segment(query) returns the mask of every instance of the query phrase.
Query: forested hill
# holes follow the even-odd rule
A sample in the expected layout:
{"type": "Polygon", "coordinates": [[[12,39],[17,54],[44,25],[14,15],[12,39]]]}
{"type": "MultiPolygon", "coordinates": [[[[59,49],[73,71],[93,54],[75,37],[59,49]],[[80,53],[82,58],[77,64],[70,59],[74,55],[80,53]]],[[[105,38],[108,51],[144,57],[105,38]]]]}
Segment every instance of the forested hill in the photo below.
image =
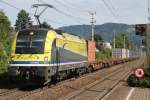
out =
{"type": "MultiPolygon", "coordinates": [[[[140,37],[135,35],[134,25],[121,24],[115,23],[107,23],[100,25],[96,25],[95,28],[95,33],[101,35],[104,40],[109,42],[113,39],[114,35],[114,31],[116,33],[121,32],[125,33],[129,38],[129,39],[133,40],[136,45],[139,45],[141,41],[141,38],[140,37]]],[[[86,39],[88,39],[90,36],[91,30],[91,26],[89,25],[73,25],[71,26],[67,26],[58,28],[60,29],[60,30],[74,34],[82,37],[86,39]]]]}

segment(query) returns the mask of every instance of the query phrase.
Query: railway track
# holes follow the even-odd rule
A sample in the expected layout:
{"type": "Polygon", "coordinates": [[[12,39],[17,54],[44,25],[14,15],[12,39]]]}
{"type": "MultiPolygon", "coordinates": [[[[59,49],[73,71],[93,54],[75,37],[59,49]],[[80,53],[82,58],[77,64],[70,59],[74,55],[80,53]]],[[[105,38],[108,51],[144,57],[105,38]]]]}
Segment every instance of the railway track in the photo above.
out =
{"type": "Polygon", "coordinates": [[[95,81],[95,82],[83,87],[83,88],[80,89],[76,91],[71,94],[66,96],[66,97],[61,98],[58,100],[98,100],[98,99],[103,97],[103,95],[104,95],[114,87],[123,79],[122,77],[125,77],[124,74],[127,75],[126,71],[125,73],[124,70],[120,69],[121,70],[118,70],[108,75],[102,79],[95,81]],[[115,76],[119,76],[118,78],[115,76]],[[119,77],[121,76],[121,80],[119,77]]]}
{"type": "MultiPolygon", "coordinates": [[[[113,68],[114,70],[109,70],[108,72],[108,69],[104,69],[102,73],[99,73],[102,75],[98,75],[96,76],[100,76],[103,75],[101,74],[106,75],[106,72],[112,73],[115,69],[116,71],[118,67],[119,69],[121,66],[120,64],[116,69],[115,67],[113,68]]],[[[50,90],[54,90],[55,92],[55,87],[53,88],[46,88],[42,91],[41,92],[40,94],[45,94],[43,93],[47,91],[48,92],[50,90]]],[[[76,91],[76,87],[74,87],[67,85],[63,85],[63,87],[68,88],[75,89],[76,91]]],[[[58,88],[60,84],[61,86],[62,84],[70,81],[66,81],[64,82],[63,82],[59,84],[58,83],[58,88]]],[[[93,77],[90,78],[94,81],[98,79],[94,77],[93,77]]],[[[84,75],[79,78],[82,79],[83,79],[87,76],[85,75],[84,75]]],[[[97,73],[91,73],[92,75],[95,74],[94,75],[99,72],[95,72],[97,73]]],[[[29,96],[28,100],[30,98],[30,94],[29,96]]],[[[56,86],[56,88],[57,88],[57,87],[56,86]]],[[[38,92],[37,91],[37,93],[38,93],[38,92]]],[[[43,97],[42,96],[42,98],[43,98],[43,97]]],[[[24,98],[24,100],[25,100],[25,99],[24,98]]]]}
{"type": "Polygon", "coordinates": [[[7,89],[0,91],[0,95],[1,97],[12,93],[18,90],[16,89],[7,89]]]}
{"type": "MultiPolygon", "coordinates": [[[[88,84],[92,83],[99,79],[103,79],[101,78],[107,75],[107,74],[112,73],[118,69],[122,67],[124,67],[126,70],[123,71],[127,72],[125,71],[128,70],[132,69],[130,68],[131,66],[135,65],[136,67],[136,63],[139,62],[139,64],[143,62],[145,60],[140,60],[136,61],[131,62],[133,63],[129,62],[128,63],[121,65],[123,64],[110,68],[111,69],[106,69],[102,70],[92,73],[89,74],[84,76],[84,75],[80,78],[78,79],[80,80],[76,79],[81,82],[78,83],[75,81],[72,82],[72,84],[68,84],[66,83],[60,86],[48,89],[45,91],[41,91],[40,93],[30,96],[24,98],[23,100],[24,100],[28,99],[33,100],[33,98],[35,99],[42,100],[44,98],[48,100],[56,100],[60,99],[60,100],[64,98],[65,100],[67,99],[63,97],[65,96],[65,97],[69,96],[66,94],[72,93],[78,90],[84,86],[88,84]],[[125,66],[129,65],[132,64],[130,67],[125,67],[125,66]],[[86,80],[90,80],[90,82],[85,82],[86,80]],[[79,84],[81,85],[76,85],[79,84]],[[72,85],[73,84],[75,85],[72,85]],[[61,97],[63,98],[60,98],[61,97]]],[[[118,84],[117,82],[116,84],[118,84]]],[[[115,88],[115,85],[114,86],[115,88]]]]}
{"type": "MultiPolygon", "coordinates": [[[[29,95],[33,95],[31,94],[39,92],[43,90],[43,88],[38,88],[40,89],[36,89],[31,91],[24,91],[17,89],[9,90],[5,92],[0,93],[1,98],[0,99],[1,100],[18,100],[29,95]]],[[[49,87],[44,87],[45,89],[49,87]]]]}
{"type": "MultiPolygon", "coordinates": [[[[96,93],[103,92],[103,96],[96,97],[98,98],[103,97],[118,84],[124,78],[126,74],[128,75],[127,71],[128,71],[132,68],[126,66],[131,64],[131,62],[126,62],[128,63],[123,64],[107,69],[103,69],[93,73],[86,74],[75,80],[72,80],[72,79],[61,82],[55,86],[53,86],[50,88],[47,86],[42,88],[36,89],[32,91],[25,91],[17,90],[9,92],[4,93],[4,95],[0,94],[1,97],[0,100],[34,100],[32,99],[42,100],[43,98],[51,100],[75,100],[79,100],[77,99],[82,100],[78,97],[84,97],[85,94],[89,94],[87,98],[86,96],[87,99],[91,97],[89,97],[92,93],[96,93]],[[90,88],[96,87],[95,88],[100,84],[101,86],[101,90],[97,91],[96,91],[90,88]],[[83,80],[81,84],[80,82],[80,85],[77,85],[76,80],[80,81],[83,80]],[[112,83],[107,86],[105,86],[105,84],[109,84],[107,83],[112,83]],[[73,94],[75,94],[71,96],[69,93],[73,94]],[[106,89],[105,87],[109,87],[108,86],[110,87],[106,89]],[[118,77],[118,76],[122,76],[120,77],[118,77]],[[89,79],[89,81],[86,80],[89,79]],[[88,91],[89,89],[90,91],[90,92],[88,91]],[[111,84],[111,88],[110,86],[111,84]],[[96,81],[97,80],[99,81],[96,81]],[[73,84],[75,85],[72,85],[73,84]],[[83,87],[84,86],[86,87],[83,87]],[[63,97],[64,96],[66,97],[63,97]]],[[[133,61],[134,65],[136,61],[133,61]]],[[[91,100],[93,99],[88,99],[91,100]]]]}
{"type": "MultiPolygon", "coordinates": [[[[120,82],[124,81],[124,79],[128,76],[131,71],[130,69],[134,67],[130,67],[134,65],[129,65],[128,69],[124,69],[123,67],[120,69],[119,69],[112,73],[106,76],[102,79],[100,79],[96,81],[95,82],[85,86],[78,90],[74,92],[69,94],[70,95],[68,95],[64,97],[58,99],[60,100],[100,100],[104,98],[108,93],[109,95],[109,92],[119,85],[120,82]]],[[[128,66],[123,66],[126,67],[128,66]]]]}

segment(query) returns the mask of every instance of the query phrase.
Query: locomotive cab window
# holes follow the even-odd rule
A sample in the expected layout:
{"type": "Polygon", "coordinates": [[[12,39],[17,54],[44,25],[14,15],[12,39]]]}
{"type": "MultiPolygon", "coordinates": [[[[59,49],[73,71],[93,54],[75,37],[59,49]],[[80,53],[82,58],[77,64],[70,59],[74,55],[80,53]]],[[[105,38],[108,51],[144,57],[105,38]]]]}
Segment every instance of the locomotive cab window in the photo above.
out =
{"type": "Polygon", "coordinates": [[[44,53],[45,41],[47,33],[47,31],[43,30],[22,30],[24,31],[20,31],[18,34],[16,44],[16,54],[40,54],[44,53]]]}

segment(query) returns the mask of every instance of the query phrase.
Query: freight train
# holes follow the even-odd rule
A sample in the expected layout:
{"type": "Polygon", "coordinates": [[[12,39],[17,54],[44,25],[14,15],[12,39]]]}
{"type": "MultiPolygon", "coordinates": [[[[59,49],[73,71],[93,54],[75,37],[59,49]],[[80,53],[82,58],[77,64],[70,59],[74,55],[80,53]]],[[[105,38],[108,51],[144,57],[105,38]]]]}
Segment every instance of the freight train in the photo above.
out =
{"type": "Polygon", "coordinates": [[[80,37],[56,30],[41,28],[28,28],[22,30],[17,33],[12,44],[11,55],[11,59],[9,69],[9,77],[12,79],[21,79],[39,83],[42,84],[47,84],[51,82],[53,80],[60,80],[69,77],[73,75],[79,75],[90,71],[95,69],[99,69],[101,65],[102,66],[105,67],[111,65],[119,63],[124,61],[128,61],[130,59],[116,59],[104,61],[95,61],[95,42],[91,41],[87,41],[84,39],[80,37]]]}

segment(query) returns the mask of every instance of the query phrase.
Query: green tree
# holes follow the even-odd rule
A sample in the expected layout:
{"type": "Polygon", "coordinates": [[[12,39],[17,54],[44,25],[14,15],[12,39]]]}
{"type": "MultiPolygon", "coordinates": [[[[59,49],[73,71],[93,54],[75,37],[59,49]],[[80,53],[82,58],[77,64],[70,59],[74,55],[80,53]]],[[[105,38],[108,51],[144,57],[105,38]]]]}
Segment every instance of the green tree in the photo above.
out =
{"type": "MultiPolygon", "coordinates": [[[[124,48],[124,40],[125,42],[125,48],[129,48],[128,49],[132,46],[131,45],[129,41],[127,36],[123,33],[117,33],[117,35],[115,37],[115,47],[118,48],[124,48]]],[[[114,41],[111,43],[114,44],[114,41]]]]}
{"type": "Polygon", "coordinates": [[[94,40],[97,42],[103,42],[103,40],[101,36],[97,34],[94,35],[94,40]]]}
{"type": "Polygon", "coordinates": [[[100,51],[96,52],[96,59],[101,60],[107,59],[111,57],[111,49],[105,48],[101,49],[100,51]]]}
{"type": "Polygon", "coordinates": [[[9,22],[8,17],[3,13],[5,12],[0,11],[0,73],[2,69],[6,69],[9,59],[10,47],[10,45],[11,41],[9,37],[9,33],[11,29],[10,20],[9,22]]]}
{"type": "Polygon", "coordinates": [[[46,22],[45,21],[40,25],[44,28],[52,29],[51,25],[50,25],[46,22]]]}
{"type": "Polygon", "coordinates": [[[26,24],[27,26],[30,22],[31,18],[29,16],[29,12],[28,14],[25,10],[21,10],[18,14],[15,26],[16,26],[15,29],[17,31],[21,30],[22,29],[26,28],[26,24]]]}

